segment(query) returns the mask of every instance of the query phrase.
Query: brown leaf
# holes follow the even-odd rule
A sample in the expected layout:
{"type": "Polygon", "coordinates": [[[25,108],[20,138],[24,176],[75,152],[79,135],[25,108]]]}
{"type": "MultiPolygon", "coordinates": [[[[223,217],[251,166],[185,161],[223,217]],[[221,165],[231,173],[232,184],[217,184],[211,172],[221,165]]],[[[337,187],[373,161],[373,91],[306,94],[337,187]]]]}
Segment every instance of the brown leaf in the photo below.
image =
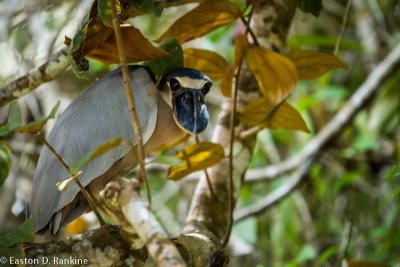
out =
{"type": "Polygon", "coordinates": [[[231,23],[241,16],[241,12],[238,6],[231,1],[227,0],[216,0],[212,1],[207,1],[199,5],[178,19],[157,41],[158,42],[168,37],[175,37],[181,44],[188,41],[195,39],[208,33],[221,26],[231,23]]]}
{"type": "Polygon", "coordinates": [[[181,165],[171,166],[168,170],[167,178],[173,180],[177,180],[181,179],[191,173],[197,171],[210,167],[218,163],[224,156],[224,151],[221,145],[215,143],[209,142],[200,142],[195,144],[187,146],[181,151],[176,156],[184,161],[181,165]]]}
{"type": "Polygon", "coordinates": [[[298,78],[297,70],[294,64],[286,57],[263,47],[257,46],[252,46],[247,49],[246,57],[248,65],[250,69],[255,75],[262,93],[271,103],[275,105],[280,103],[290,95],[294,91],[298,78]]]}
{"type": "Polygon", "coordinates": [[[340,59],[337,56],[323,52],[296,49],[291,51],[286,56],[293,61],[297,68],[300,80],[306,80],[315,79],[332,70],[332,69],[339,68],[346,69],[347,65],[340,59]]]}
{"type": "Polygon", "coordinates": [[[224,77],[228,64],[222,56],[217,53],[212,51],[194,48],[188,48],[184,50],[184,62],[185,67],[193,68],[198,70],[204,73],[214,80],[220,80],[224,77]]]}
{"type": "MultiPolygon", "coordinates": [[[[121,32],[123,39],[128,63],[138,62],[139,61],[159,59],[160,58],[167,55],[165,51],[152,45],[150,41],[144,37],[142,33],[137,29],[130,25],[122,25],[121,28],[121,32]]],[[[88,54],[88,57],[98,60],[106,64],[115,64],[119,63],[119,58],[118,51],[116,43],[115,35],[113,34],[95,49],[88,54]]]]}
{"type": "Polygon", "coordinates": [[[263,128],[268,128],[275,129],[279,128],[309,132],[309,130],[301,116],[298,111],[285,101],[278,105],[274,105],[270,103],[267,99],[263,98],[258,98],[247,105],[240,116],[240,121],[244,124],[250,126],[259,126],[263,128]]]}

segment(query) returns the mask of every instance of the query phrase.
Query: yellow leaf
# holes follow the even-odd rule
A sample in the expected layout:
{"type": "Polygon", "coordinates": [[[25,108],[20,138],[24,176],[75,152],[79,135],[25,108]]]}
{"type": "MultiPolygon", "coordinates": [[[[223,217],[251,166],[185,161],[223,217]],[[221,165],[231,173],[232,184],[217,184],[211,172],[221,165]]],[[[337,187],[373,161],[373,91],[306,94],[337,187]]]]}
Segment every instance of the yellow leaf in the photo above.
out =
{"type": "Polygon", "coordinates": [[[76,234],[81,233],[87,230],[87,221],[81,216],[74,220],[65,227],[64,234],[67,235],[72,235],[76,234]]]}
{"type": "Polygon", "coordinates": [[[249,44],[248,45],[248,40],[246,35],[238,35],[235,39],[234,58],[234,65],[235,69],[238,67],[244,55],[249,44]]]}
{"type": "MultiPolygon", "coordinates": [[[[126,55],[128,63],[130,63],[147,60],[153,60],[158,59],[167,55],[165,51],[152,45],[150,41],[144,37],[142,33],[137,29],[130,25],[122,25],[121,28],[121,33],[123,38],[126,55]]],[[[118,51],[116,43],[115,35],[111,34],[107,39],[88,54],[88,57],[93,58],[102,62],[106,64],[116,64],[120,63],[118,51]]]]}
{"type": "Polygon", "coordinates": [[[171,166],[168,170],[167,178],[173,180],[177,180],[181,179],[191,173],[200,170],[205,169],[218,163],[224,156],[224,151],[221,145],[215,143],[209,142],[200,142],[186,147],[181,151],[176,156],[184,161],[181,165],[171,166]]]}
{"type": "Polygon", "coordinates": [[[346,69],[348,67],[344,62],[334,55],[322,52],[296,49],[291,51],[286,56],[293,61],[297,68],[300,80],[308,80],[317,78],[330,71],[333,69],[338,68],[346,69]]]}
{"type": "Polygon", "coordinates": [[[246,57],[249,68],[255,75],[262,93],[272,104],[279,104],[285,99],[294,91],[298,78],[297,70],[294,64],[286,57],[263,47],[257,46],[252,46],[247,49],[246,57]]]}
{"type": "Polygon", "coordinates": [[[298,130],[302,131],[309,132],[309,130],[306,125],[304,121],[298,111],[285,101],[278,105],[274,105],[270,103],[267,99],[263,98],[258,98],[247,105],[244,109],[240,117],[241,123],[250,126],[259,126],[265,128],[269,128],[274,129],[281,128],[293,130],[298,130]]]}
{"type": "Polygon", "coordinates": [[[231,1],[227,0],[215,0],[202,3],[178,19],[157,41],[158,42],[168,37],[175,37],[181,44],[188,41],[195,39],[208,33],[221,26],[231,23],[241,16],[241,12],[238,6],[231,1]]]}
{"type": "Polygon", "coordinates": [[[247,37],[246,35],[238,35],[235,40],[234,61],[233,65],[230,65],[226,70],[223,78],[221,82],[221,91],[223,95],[227,97],[231,97],[232,95],[232,85],[235,72],[241,62],[246,50],[248,46],[248,42],[247,37]]]}
{"type": "Polygon", "coordinates": [[[225,74],[221,82],[221,92],[225,97],[229,97],[229,99],[232,95],[232,86],[234,75],[235,69],[233,65],[231,65],[226,69],[225,74]]]}
{"type": "Polygon", "coordinates": [[[220,80],[224,77],[228,64],[224,58],[220,55],[212,51],[194,48],[188,48],[184,50],[184,63],[185,67],[193,68],[198,70],[204,73],[214,80],[220,80]]]}

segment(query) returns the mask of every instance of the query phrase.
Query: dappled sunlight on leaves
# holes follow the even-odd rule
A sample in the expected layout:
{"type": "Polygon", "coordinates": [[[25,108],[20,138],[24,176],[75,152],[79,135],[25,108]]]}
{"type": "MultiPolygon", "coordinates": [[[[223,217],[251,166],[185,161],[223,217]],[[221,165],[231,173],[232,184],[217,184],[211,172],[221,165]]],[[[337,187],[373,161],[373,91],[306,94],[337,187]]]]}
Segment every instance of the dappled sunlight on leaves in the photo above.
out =
{"type": "Polygon", "coordinates": [[[183,178],[189,174],[193,172],[205,169],[214,165],[218,163],[224,156],[224,151],[221,145],[215,143],[209,142],[200,142],[195,144],[187,146],[181,151],[176,156],[183,161],[181,165],[171,166],[168,170],[167,178],[173,180],[179,180],[183,178]]]}

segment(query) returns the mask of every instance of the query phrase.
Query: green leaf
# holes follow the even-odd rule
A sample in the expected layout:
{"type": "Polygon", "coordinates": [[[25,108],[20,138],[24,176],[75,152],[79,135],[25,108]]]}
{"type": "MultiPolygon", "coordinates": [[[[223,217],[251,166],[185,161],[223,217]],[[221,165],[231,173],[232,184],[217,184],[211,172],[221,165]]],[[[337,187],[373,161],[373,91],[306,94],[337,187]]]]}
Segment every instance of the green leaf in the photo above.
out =
{"type": "Polygon", "coordinates": [[[218,144],[210,142],[200,142],[195,144],[187,146],[181,151],[176,156],[184,161],[182,164],[175,166],[171,166],[168,170],[167,178],[173,180],[177,180],[181,179],[191,173],[197,171],[205,169],[212,166],[216,164],[223,159],[224,155],[224,151],[222,146],[218,144]]]}
{"type": "Polygon", "coordinates": [[[156,16],[160,16],[165,6],[165,2],[167,1],[155,0],[145,0],[147,1],[139,0],[130,0],[131,5],[138,10],[144,13],[154,14],[156,16]]]}
{"type": "Polygon", "coordinates": [[[68,57],[71,65],[74,72],[78,77],[82,78],[84,77],[83,73],[89,69],[89,62],[84,56],[82,49],[85,41],[89,23],[90,22],[89,15],[86,15],[83,19],[76,33],[71,42],[69,49],[68,57]]]}
{"type": "Polygon", "coordinates": [[[17,128],[16,130],[19,132],[24,132],[35,133],[39,132],[42,128],[47,122],[49,120],[54,118],[58,109],[60,105],[60,101],[57,102],[57,103],[52,109],[49,115],[44,118],[37,121],[31,122],[23,126],[17,128]]]}
{"type": "Polygon", "coordinates": [[[12,163],[12,153],[6,142],[0,141],[0,187],[3,184],[8,176],[11,169],[12,163]]]}
{"type": "Polygon", "coordinates": [[[388,181],[393,181],[396,177],[400,178],[400,165],[396,166],[395,166],[390,169],[386,175],[388,181]]]}
{"type": "Polygon", "coordinates": [[[8,119],[6,124],[0,127],[0,137],[6,136],[12,132],[16,129],[24,124],[18,105],[16,101],[12,101],[10,104],[9,109],[8,119]]]}
{"type": "Polygon", "coordinates": [[[120,145],[122,142],[120,138],[114,138],[98,146],[98,147],[91,151],[86,154],[82,159],[70,166],[70,172],[75,173],[84,165],[98,157],[112,149],[120,145]]]}
{"type": "Polygon", "coordinates": [[[4,235],[0,236],[0,246],[6,247],[10,247],[20,243],[33,243],[33,220],[34,219],[30,218],[21,225],[15,230],[4,235]]]}
{"type": "Polygon", "coordinates": [[[184,63],[183,49],[182,48],[177,40],[172,38],[168,38],[161,43],[160,48],[169,53],[168,55],[160,59],[146,62],[145,65],[149,67],[156,75],[161,75],[165,73],[170,70],[178,68],[183,67],[184,63]]]}
{"type": "Polygon", "coordinates": [[[321,12],[323,7],[322,2],[322,0],[298,0],[298,6],[303,12],[310,13],[316,17],[318,17],[319,16],[321,12]]]}
{"type": "MultiPolygon", "coordinates": [[[[112,19],[111,5],[112,1],[108,0],[98,0],[98,4],[97,7],[98,13],[101,19],[104,24],[110,27],[113,27],[112,21],[113,17],[112,19]]],[[[119,1],[116,1],[117,10],[117,14],[120,14],[121,9],[119,1]]]]}

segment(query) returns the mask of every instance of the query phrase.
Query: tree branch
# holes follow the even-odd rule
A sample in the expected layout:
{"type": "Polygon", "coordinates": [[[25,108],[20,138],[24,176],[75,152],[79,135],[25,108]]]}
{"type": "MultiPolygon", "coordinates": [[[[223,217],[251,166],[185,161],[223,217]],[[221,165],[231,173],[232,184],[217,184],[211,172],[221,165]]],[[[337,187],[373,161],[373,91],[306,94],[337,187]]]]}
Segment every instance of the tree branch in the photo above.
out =
{"type": "MultiPolygon", "coordinates": [[[[301,166],[299,171],[282,186],[250,206],[237,211],[235,215],[235,220],[241,220],[254,215],[260,214],[287,196],[300,185],[302,180],[306,177],[310,164],[323,147],[339,133],[343,130],[344,126],[350,122],[351,120],[374,95],[387,77],[392,71],[397,69],[400,62],[400,44],[398,44],[372,72],[365,81],[353,95],[348,102],[310,142],[306,146],[301,154],[295,160],[291,159],[287,162],[298,162],[298,166],[301,166]]],[[[280,166],[287,166],[290,164],[284,165],[282,162],[280,166]]]]}
{"type": "MultiPolygon", "coordinates": [[[[135,232],[145,244],[150,255],[159,266],[187,266],[174,244],[169,240],[166,232],[153,214],[142,200],[140,196],[140,187],[137,180],[132,180],[118,179],[110,182],[100,194],[107,208],[111,210],[113,214],[122,214],[123,225],[131,226],[135,232]]],[[[132,239],[134,244],[137,240],[132,239]]]]}
{"type": "Polygon", "coordinates": [[[321,151],[324,146],[343,130],[343,129],[362,108],[374,95],[379,89],[385,79],[400,63],[400,44],[398,44],[375,68],[364,82],[352,96],[343,108],[339,110],[336,114],[314,138],[310,141],[307,144],[299,155],[277,164],[263,168],[251,170],[246,174],[246,181],[254,182],[257,181],[264,181],[285,173],[296,168],[304,162],[308,157],[321,151]]]}
{"type": "MultiPolygon", "coordinates": [[[[206,178],[203,175],[196,188],[189,213],[187,217],[184,232],[186,234],[194,233],[218,242],[222,241],[230,230],[229,223],[231,215],[228,208],[229,198],[229,185],[226,176],[226,172],[229,167],[229,159],[224,159],[217,165],[208,170],[213,189],[219,193],[214,197],[209,194],[206,178]]],[[[259,1],[259,6],[254,9],[254,17],[258,16],[260,18],[254,26],[253,30],[257,38],[260,36],[269,36],[277,31],[276,38],[285,38],[291,21],[293,17],[296,4],[292,0],[278,1],[259,1]],[[268,34],[262,31],[267,28],[268,34]]],[[[236,191],[239,189],[243,176],[251,160],[252,146],[254,145],[255,135],[246,140],[242,140],[235,138],[233,146],[233,161],[235,162],[233,171],[234,183],[236,191]]],[[[231,125],[230,119],[233,104],[231,99],[224,101],[213,135],[212,141],[220,144],[225,147],[229,146],[230,127],[234,127],[235,131],[244,126],[235,121],[235,125],[231,125]]],[[[238,98],[238,106],[241,107],[259,95],[258,85],[253,76],[244,63],[239,85],[238,98]]],[[[280,43],[284,44],[286,40],[281,40],[280,43]]],[[[284,46],[279,47],[274,45],[278,50],[284,46]]],[[[234,207],[237,197],[233,201],[234,207]]]]}
{"type": "Polygon", "coordinates": [[[27,74],[11,82],[0,89],[0,107],[5,105],[11,101],[20,97],[30,92],[37,87],[43,83],[54,79],[58,74],[64,70],[69,66],[68,53],[69,48],[65,46],[53,55],[52,55],[48,61],[38,67],[34,68],[27,74]]]}

